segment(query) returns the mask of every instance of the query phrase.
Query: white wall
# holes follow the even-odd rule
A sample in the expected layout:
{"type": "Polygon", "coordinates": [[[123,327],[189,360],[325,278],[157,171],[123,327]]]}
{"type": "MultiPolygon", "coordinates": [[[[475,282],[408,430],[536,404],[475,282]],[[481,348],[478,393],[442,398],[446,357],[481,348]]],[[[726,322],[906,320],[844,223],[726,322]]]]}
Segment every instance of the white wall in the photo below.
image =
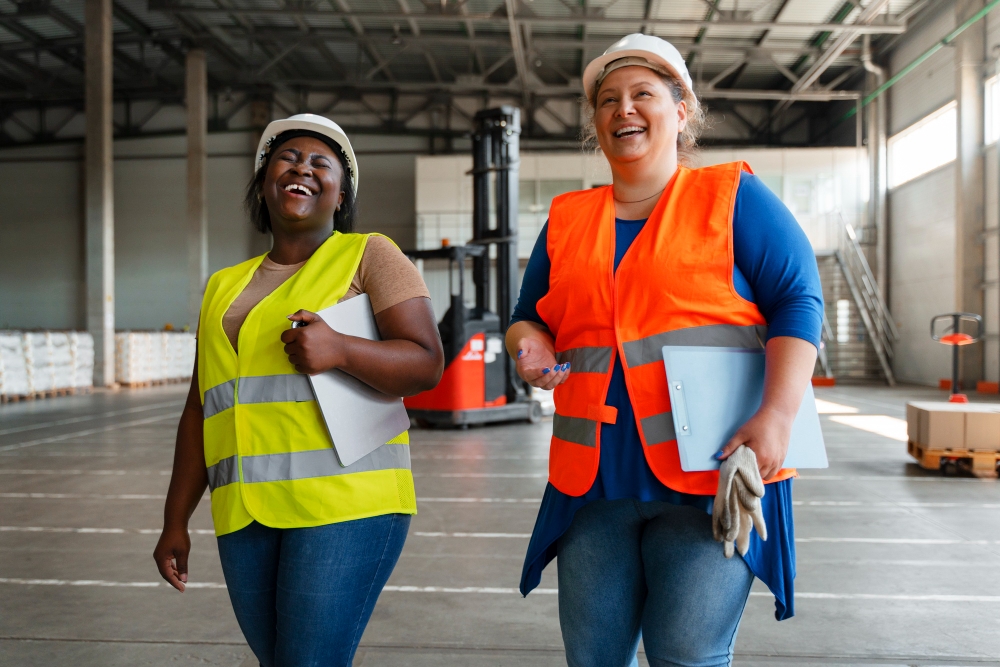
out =
{"type": "MultiPolygon", "coordinates": [[[[817,250],[836,249],[844,222],[858,226],[867,196],[867,168],[864,155],[855,148],[787,149],[716,149],[703,151],[698,157],[701,166],[739,160],[746,160],[755,172],[790,208],[817,250]]],[[[443,238],[454,244],[463,244],[472,237],[472,177],[466,173],[472,168],[471,156],[421,156],[416,159],[416,232],[418,249],[440,248],[443,238]]],[[[576,184],[566,190],[593,187],[611,182],[610,169],[603,155],[591,153],[526,153],[521,154],[519,178],[522,191],[535,182],[540,189],[548,184],[576,184]]],[[[523,267],[547,218],[549,198],[542,197],[543,206],[529,211],[523,198],[520,208],[518,253],[523,267]]],[[[426,262],[422,268],[439,318],[449,306],[449,294],[446,270],[442,262],[426,262]]],[[[474,296],[469,282],[466,288],[466,301],[470,303],[474,296]]]]}
{"type": "MultiPolygon", "coordinates": [[[[80,195],[81,179],[79,162],[71,159],[62,161],[0,163],[0,254],[0,328],[31,326],[59,329],[79,327],[85,318],[81,280],[83,265],[80,195]]],[[[68,151],[34,151],[36,158],[40,153],[51,155],[68,151]]]]}
{"type": "Polygon", "coordinates": [[[936,385],[939,378],[950,377],[950,353],[944,346],[930,340],[929,325],[932,316],[953,310],[955,281],[955,173],[953,163],[898,187],[890,193],[890,309],[900,331],[900,340],[897,345],[894,370],[899,381],[936,385]]]}
{"type": "Polygon", "coordinates": [[[868,198],[867,164],[864,153],[855,148],[786,148],[782,149],[753,149],[705,150],[699,158],[702,166],[740,160],[746,161],[757,175],[783,201],[799,222],[816,251],[831,250],[838,248],[844,224],[850,224],[857,228],[861,224],[864,206],[868,198]]]}
{"type": "MultiPolygon", "coordinates": [[[[889,100],[888,134],[892,136],[955,98],[954,48],[947,47],[941,49],[889,90],[889,100]]],[[[955,27],[953,3],[941,3],[941,10],[930,20],[909,33],[892,54],[887,78],[896,73],[941,39],[955,27]]]]}
{"type": "MultiPolygon", "coordinates": [[[[0,150],[0,269],[0,327],[69,329],[85,327],[84,258],[81,145],[67,144],[57,146],[0,150]]],[[[115,195],[116,327],[158,330],[168,323],[178,327],[189,325],[186,304],[188,279],[185,228],[186,169],[184,136],[117,140],[115,144],[115,195]]],[[[247,133],[212,133],[208,141],[209,271],[236,264],[264,250],[266,242],[251,228],[242,210],[243,191],[251,175],[256,138],[247,133]]],[[[361,176],[359,191],[359,231],[381,231],[405,248],[414,245],[414,154],[405,152],[423,150],[424,140],[360,136],[355,141],[361,176]]]]}

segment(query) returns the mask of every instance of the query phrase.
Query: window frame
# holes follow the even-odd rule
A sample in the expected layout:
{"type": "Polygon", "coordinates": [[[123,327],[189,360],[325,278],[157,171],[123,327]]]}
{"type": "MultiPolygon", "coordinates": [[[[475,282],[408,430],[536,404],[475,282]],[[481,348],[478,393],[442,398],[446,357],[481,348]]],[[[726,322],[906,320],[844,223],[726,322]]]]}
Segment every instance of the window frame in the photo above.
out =
{"type": "Polygon", "coordinates": [[[953,100],[933,111],[887,139],[887,171],[888,189],[892,190],[945,166],[955,161],[957,154],[957,101],[953,100]],[[922,170],[911,173],[901,180],[897,180],[894,171],[894,147],[911,137],[948,114],[952,114],[955,120],[950,135],[941,136],[949,136],[955,149],[951,157],[922,170]]]}

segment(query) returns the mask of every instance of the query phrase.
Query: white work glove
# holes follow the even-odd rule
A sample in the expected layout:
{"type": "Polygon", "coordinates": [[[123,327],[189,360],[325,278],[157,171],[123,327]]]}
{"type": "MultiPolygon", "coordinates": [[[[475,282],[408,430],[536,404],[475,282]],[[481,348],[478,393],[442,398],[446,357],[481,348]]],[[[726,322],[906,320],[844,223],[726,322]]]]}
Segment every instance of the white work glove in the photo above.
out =
{"type": "Polygon", "coordinates": [[[721,464],[718,488],[713,507],[713,532],[715,540],[723,542],[725,558],[731,558],[734,552],[734,543],[741,556],[746,554],[749,546],[749,536],[751,528],[755,526],[762,540],[767,540],[766,527],[762,512],[761,499],[764,495],[765,489],[757,464],[755,453],[745,445],[741,446],[721,464]]]}

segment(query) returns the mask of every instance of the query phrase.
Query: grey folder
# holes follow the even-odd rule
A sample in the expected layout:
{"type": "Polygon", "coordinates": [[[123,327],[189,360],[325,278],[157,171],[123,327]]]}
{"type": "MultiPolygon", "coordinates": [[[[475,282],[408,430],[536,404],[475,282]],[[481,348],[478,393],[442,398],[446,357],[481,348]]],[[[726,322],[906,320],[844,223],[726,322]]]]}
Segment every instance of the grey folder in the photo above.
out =
{"type": "MultiPolygon", "coordinates": [[[[315,396],[321,410],[341,466],[347,467],[368,455],[409,428],[409,419],[401,398],[386,395],[339,369],[308,377],[315,396]]],[[[380,338],[368,295],[362,294],[317,313],[331,328],[342,334],[373,340],[380,338]]]]}
{"type": "MultiPolygon", "coordinates": [[[[687,471],[702,471],[719,469],[720,463],[714,456],[736,432],[760,407],[763,394],[765,355],[763,350],[738,348],[689,346],[663,346],[662,350],[668,382],[672,413],[682,470],[687,471]]],[[[789,447],[783,466],[787,468],[827,468],[828,462],[813,391],[809,385],[793,425],[789,447]]]]}

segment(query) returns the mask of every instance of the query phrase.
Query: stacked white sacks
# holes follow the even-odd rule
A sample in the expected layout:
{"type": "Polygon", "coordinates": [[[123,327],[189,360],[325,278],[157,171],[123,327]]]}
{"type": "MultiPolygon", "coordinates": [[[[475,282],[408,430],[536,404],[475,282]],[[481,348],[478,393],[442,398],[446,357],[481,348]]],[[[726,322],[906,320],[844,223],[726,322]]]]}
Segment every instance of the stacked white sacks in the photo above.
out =
{"type": "Polygon", "coordinates": [[[115,365],[117,382],[129,385],[146,384],[180,380],[190,377],[194,362],[195,350],[195,338],[193,334],[184,332],[130,332],[118,332],[115,337],[116,347],[115,365]]]}
{"type": "Polygon", "coordinates": [[[0,335],[0,397],[6,400],[15,398],[65,392],[93,386],[93,365],[94,359],[93,338],[86,332],[39,331],[35,332],[2,331],[0,335]]]}
{"type": "Polygon", "coordinates": [[[0,331],[0,397],[15,397],[24,396],[29,393],[28,373],[23,349],[22,334],[16,331],[0,331]]]}

